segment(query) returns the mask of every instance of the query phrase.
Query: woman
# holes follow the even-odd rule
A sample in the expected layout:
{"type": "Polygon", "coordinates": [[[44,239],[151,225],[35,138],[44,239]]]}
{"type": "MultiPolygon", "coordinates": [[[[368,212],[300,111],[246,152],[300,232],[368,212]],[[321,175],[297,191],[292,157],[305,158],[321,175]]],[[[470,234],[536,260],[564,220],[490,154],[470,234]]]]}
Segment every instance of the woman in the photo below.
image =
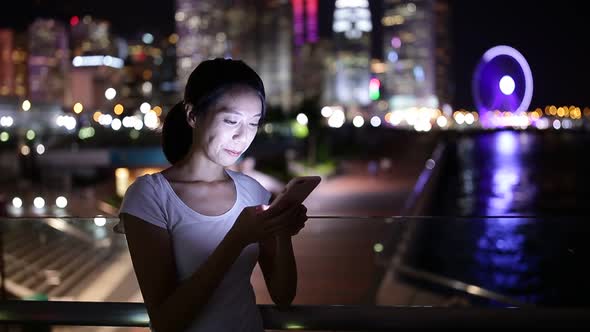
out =
{"type": "Polygon", "coordinates": [[[139,177],[127,190],[120,210],[120,214],[135,271],[150,319],[150,325],[156,331],[263,331],[262,322],[250,281],[251,273],[257,261],[260,265],[271,297],[277,305],[288,306],[296,294],[297,275],[291,237],[299,232],[307,219],[305,206],[299,205],[277,212],[266,211],[261,207],[269,204],[271,194],[255,180],[241,173],[232,171],[226,168],[235,163],[252,142],[265,115],[265,94],[263,84],[258,75],[242,61],[226,59],[214,59],[202,62],[190,75],[185,89],[184,100],[171,109],[164,122],[162,135],[163,151],[172,166],[159,173],[139,177]]]}

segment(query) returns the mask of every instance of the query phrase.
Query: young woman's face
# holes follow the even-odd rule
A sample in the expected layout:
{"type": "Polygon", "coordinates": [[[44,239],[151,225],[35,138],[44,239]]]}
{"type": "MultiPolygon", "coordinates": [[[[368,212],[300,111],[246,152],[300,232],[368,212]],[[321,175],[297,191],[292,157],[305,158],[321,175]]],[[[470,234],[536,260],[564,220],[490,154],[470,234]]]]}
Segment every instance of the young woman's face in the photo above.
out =
{"type": "Polygon", "coordinates": [[[201,147],[206,156],[212,161],[225,167],[234,164],[238,159],[249,147],[256,135],[261,117],[262,107],[262,103],[260,97],[252,90],[248,88],[234,88],[225,93],[212,107],[207,113],[203,122],[204,126],[197,125],[197,133],[201,133],[200,139],[201,147]]]}

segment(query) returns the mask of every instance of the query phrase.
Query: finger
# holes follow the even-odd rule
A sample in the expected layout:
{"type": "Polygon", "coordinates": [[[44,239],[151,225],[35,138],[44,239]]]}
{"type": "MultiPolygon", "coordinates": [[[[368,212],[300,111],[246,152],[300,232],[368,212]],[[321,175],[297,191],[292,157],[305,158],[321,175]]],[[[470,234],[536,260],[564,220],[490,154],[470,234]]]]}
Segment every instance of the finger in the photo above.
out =
{"type": "Polygon", "coordinates": [[[286,211],[277,216],[270,218],[264,220],[263,222],[265,223],[266,227],[272,227],[273,225],[280,224],[292,224],[294,220],[295,221],[301,219],[298,215],[296,209],[290,209],[286,211]]]}

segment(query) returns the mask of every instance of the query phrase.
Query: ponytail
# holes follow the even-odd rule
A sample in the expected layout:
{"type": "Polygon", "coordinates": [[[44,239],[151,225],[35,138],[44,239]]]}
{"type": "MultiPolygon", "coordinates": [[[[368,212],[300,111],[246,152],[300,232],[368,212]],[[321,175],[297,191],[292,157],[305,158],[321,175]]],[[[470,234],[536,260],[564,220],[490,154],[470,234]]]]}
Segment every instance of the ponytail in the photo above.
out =
{"type": "Polygon", "coordinates": [[[163,152],[167,160],[172,164],[174,164],[183,159],[190,150],[192,142],[192,132],[193,128],[187,122],[186,117],[185,104],[181,101],[172,107],[164,119],[162,130],[162,144],[163,152]]]}

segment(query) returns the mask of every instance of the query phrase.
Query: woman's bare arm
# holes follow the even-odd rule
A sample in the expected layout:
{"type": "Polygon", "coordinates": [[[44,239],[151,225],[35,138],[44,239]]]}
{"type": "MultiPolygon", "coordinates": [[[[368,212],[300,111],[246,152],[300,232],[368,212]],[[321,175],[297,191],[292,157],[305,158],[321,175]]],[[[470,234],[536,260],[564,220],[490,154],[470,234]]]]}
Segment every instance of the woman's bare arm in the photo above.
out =
{"type": "Polygon", "coordinates": [[[270,295],[274,303],[281,307],[289,306],[295,298],[297,286],[297,269],[290,236],[273,237],[260,243],[259,263],[270,295]]]}
{"type": "Polygon", "coordinates": [[[238,257],[245,245],[230,231],[204,263],[186,280],[179,283],[177,279],[176,266],[170,236],[166,230],[146,222],[132,215],[122,214],[128,244],[134,268],[144,300],[153,328],[158,332],[173,332],[185,330],[189,325],[199,314],[207,303],[227,272],[238,257]]]}

